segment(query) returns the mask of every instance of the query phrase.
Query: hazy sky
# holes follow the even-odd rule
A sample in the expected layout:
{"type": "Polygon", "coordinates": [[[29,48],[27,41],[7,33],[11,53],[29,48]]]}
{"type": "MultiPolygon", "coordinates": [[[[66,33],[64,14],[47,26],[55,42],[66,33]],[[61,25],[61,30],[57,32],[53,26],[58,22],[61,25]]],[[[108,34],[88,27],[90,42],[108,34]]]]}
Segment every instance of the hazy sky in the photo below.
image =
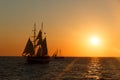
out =
{"type": "Polygon", "coordinates": [[[101,56],[120,56],[120,0],[0,0],[0,55],[16,55],[21,55],[23,51],[29,36],[32,36],[32,31],[34,23],[38,24],[37,25],[37,28],[39,31],[42,20],[44,23],[44,30],[47,34],[47,37],[49,52],[51,55],[57,48],[62,50],[62,55],[71,56],[101,56]],[[101,42],[99,46],[93,47],[93,46],[89,44],[90,37],[94,36],[98,36],[101,42]]]}

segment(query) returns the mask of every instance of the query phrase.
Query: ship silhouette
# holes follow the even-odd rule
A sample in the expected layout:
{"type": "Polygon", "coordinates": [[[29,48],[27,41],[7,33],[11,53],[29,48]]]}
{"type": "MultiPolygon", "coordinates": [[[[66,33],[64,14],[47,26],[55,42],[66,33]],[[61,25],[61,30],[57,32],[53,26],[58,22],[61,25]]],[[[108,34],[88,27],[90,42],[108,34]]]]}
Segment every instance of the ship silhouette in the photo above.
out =
{"type": "Polygon", "coordinates": [[[30,36],[27,42],[24,50],[22,55],[25,56],[27,63],[39,63],[40,64],[45,63],[49,63],[50,61],[50,56],[48,55],[48,51],[46,37],[46,33],[43,34],[43,23],[42,21],[41,28],[39,31],[38,35],[36,37],[36,24],[34,24],[34,28],[33,33],[35,34],[31,37],[33,37],[31,40],[30,36]]]}
{"type": "Polygon", "coordinates": [[[61,54],[61,50],[58,50],[58,49],[53,53],[52,57],[55,59],[64,59],[63,55],[62,57],[61,54]]]}

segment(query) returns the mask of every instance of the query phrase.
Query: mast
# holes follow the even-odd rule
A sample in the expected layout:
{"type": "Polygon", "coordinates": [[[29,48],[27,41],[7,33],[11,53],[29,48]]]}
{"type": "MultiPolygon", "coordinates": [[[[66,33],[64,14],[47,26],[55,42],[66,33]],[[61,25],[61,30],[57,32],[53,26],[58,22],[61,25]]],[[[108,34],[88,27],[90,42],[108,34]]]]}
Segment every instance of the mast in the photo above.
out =
{"type": "Polygon", "coordinates": [[[36,43],[35,45],[36,39],[36,23],[34,23],[34,28],[33,33],[34,31],[33,39],[34,37],[33,41],[33,45],[35,49],[35,47],[36,43]]]}
{"type": "Polygon", "coordinates": [[[43,23],[42,21],[41,28],[42,33],[43,31],[43,23]]]}

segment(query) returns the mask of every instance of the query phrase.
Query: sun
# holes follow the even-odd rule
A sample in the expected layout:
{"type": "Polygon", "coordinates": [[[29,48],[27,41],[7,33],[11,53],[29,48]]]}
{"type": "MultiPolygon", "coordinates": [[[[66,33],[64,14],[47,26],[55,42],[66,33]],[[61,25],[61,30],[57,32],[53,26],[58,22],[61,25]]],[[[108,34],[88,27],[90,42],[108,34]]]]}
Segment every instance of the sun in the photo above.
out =
{"type": "Polygon", "coordinates": [[[91,44],[94,45],[98,45],[99,43],[99,38],[97,37],[92,37],[91,40],[91,44]]]}

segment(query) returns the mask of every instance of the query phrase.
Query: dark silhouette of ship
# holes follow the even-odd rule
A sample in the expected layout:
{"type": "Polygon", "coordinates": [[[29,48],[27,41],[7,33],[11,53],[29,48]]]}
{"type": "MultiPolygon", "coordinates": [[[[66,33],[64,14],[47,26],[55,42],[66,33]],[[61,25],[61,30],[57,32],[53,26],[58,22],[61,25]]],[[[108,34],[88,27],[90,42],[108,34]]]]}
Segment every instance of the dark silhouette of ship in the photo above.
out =
{"type": "Polygon", "coordinates": [[[52,58],[53,57],[55,59],[64,59],[63,55],[62,57],[61,54],[61,50],[59,50],[57,49],[53,54],[52,58]]]}
{"type": "Polygon", "coordinates": [[[48,55],[48,51],[46,38],[46,34],[45,32],[43,36],[43,22],[41,25],[41,28],[37,36],[36,35],[36,24],[34,24],[34,28],[33,32],[34,32],[33,38],[33,42],[31,38],[29,38],[26,45],[22,55],[25,56],[27,63],[41,63],[39,64],[45,63],[49,63],[50,61],[50,56],[48,55]]]}

